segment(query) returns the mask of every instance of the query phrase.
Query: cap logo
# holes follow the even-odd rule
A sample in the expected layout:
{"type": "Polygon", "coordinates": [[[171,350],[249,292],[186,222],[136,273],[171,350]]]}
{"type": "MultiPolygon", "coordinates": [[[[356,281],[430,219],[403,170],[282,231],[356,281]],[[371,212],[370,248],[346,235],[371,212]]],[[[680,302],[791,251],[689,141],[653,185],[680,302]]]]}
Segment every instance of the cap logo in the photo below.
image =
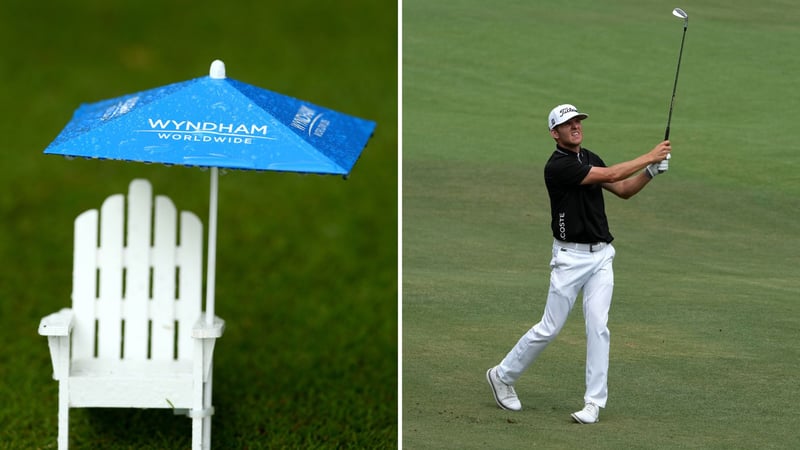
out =
{"type": "Polygon", "coordinates": [[[562,108],[559,112],[562,117],[566,114],[570,112],[574,112],[578,113],[578,112],[575,108],[571,107],[564,107],[566,108],[562,108]]]}

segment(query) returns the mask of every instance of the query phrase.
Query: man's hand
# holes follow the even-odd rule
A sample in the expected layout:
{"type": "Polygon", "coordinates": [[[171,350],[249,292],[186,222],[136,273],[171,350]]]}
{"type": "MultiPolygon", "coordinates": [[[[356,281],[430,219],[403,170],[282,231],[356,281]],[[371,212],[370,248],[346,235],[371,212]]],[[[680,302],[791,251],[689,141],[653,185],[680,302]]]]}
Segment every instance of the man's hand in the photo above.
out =
{"type": "Polygon", "coordinates": [[[655,161],[645,168],[646,172],[651,179],[657,175],[668,170],[668,162],[670,158],[671,146],[669,141],[665,140],[651,150],[650,155],[655,161]]]}
{"type": "Polygon", "coordinates": [[[671,150],[671,144],[669,140],[666,140],[661,142],[657,145],[649,152],[649,156],[652,163],[657,163],[669,158],[671,150]]]}

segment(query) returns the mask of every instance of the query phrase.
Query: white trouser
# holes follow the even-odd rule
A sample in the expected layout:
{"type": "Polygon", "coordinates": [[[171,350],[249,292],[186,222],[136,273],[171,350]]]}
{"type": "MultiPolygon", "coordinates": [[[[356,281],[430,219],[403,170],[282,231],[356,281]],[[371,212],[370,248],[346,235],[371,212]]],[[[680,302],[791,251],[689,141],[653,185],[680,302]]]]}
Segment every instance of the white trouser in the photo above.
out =
{"type": "Polygon", "coordinates": [[[523,335],[499,365],[498,374],[503,382],[513,385],[561,330],[566,321],[580,290],[583,289],[583,304],[587,341],[585,402],[605,407],[607,399],[607,380],[609,360],[610,334],[607,325],[614,284],[612,263],[615,255],[615,248],[609,244],[594,250],[565,248],[557,240],[553,247],[553,257],[550,264],[551,270],[550,287],[542,320],[523,335]]]}

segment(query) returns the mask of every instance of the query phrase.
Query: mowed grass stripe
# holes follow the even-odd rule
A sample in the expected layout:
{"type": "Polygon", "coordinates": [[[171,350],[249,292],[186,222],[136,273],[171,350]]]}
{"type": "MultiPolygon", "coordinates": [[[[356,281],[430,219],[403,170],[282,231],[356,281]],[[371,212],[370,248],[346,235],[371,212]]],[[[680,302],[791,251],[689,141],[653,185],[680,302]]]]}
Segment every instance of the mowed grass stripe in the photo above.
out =
{"type": "Polygon", "coordinates": [[[571,424],[568,414],[581,405],[585,345],[579,304],[559,337],[517,385],[525,410],[514,414],[495,407],[483,375],[541,315],[549,273],[549,208],[541,171],[552,146],[543,119],[553,104],[573,101],[592,116],[585,122],[586,144],[611,164],[638,156],[663,136],[682,23],[668,14],[674,6],[617,0],[600,4],[584,1],[555,6],[514,2],[491,8],[480,2],[466,0],[447,5],[405,1],[404,52],[404,328],[404,448],[791,448],[797,445],[791,418],[785,414],[798,400],[792,381],[800,350],[792,342],[800,323],[797,245],[800,184],[789,114],[772,113],[776,98],[793,111],[789,74],[799,62],[786,56],[779,43],[798,40],[798,11],[782,2],[685,5],[690,21],[672,125],[674,152],[670,173],[656,179],[641,195],[628,201],[605,196],[617,252],[615,296],[611,312],[612,350],[609,405],[596,428],[571,424]]]}

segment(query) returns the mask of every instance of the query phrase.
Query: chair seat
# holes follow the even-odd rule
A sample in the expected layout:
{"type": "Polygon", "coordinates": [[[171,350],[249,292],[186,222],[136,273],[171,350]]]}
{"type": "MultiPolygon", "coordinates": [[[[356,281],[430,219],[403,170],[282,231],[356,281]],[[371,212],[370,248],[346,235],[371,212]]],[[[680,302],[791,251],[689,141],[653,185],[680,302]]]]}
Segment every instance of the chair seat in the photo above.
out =
{"type": "Polygon", "coordinates": [[[168,408],[187,409],[192,407],[193,382],[192,377],[192,363],[188,361],[129,361],[94,359],[73,359],[69,379],[69,407],[123,407],[146,408],[168,408]]]}

